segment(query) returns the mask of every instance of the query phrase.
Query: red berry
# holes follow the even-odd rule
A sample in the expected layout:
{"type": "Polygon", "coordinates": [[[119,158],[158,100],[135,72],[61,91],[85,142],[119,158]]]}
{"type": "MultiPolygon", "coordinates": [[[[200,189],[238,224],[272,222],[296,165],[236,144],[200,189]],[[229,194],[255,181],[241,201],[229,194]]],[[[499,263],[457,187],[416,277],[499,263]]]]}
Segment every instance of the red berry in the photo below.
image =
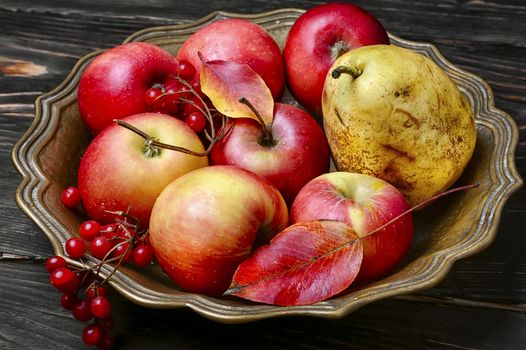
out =
{"type": "Polygon", "coordinates": [[[106,334],[105,334],[102,339],[97,345],[98,349],[101,350],[108,350],[112,348],[113,346],[113,339],[110,335],[106,334]]]}
{"type": "Polygon", "coordinates": [[[122,238],[122,240],[128,240],[132,237],[135,232],[133,229],[129,228],[125,228],[121,225],[118,225],[115,232],[117,237],[122,238]]]}
{"type": "Polygon", "coordinates": [[[87,277],[88,274],[87,271],[76,271],[74,273],[79,282],[79,286],[81,282],[83,284],[84,284],[90,280],[89,276],[87,277]]]}
{"type": "Polygon", "coordinates": [[[90,309],[93,315],[94,315],[99,318],[104,318],[110,315],[111,310],[111,306],[109,301],[106,297],[102,296],[98,296],[91,300],[90,309]]]}
{"type": "Polygon", "coordinates": [[[65,248],[66,252],[71,258],[76,259],[80,258],[85,254],[86,250],[86,244],[81,238],[75,237],[68,239],[65,244],[65,248]]]}
{"type": "Polygon", "coordinates": [[[69,284],[68,283],[62,291],[61,289],[62,292],[67,293],[76,293],[80,286],[81,280],[78,276],[79,276],[77,272],[75,272],[74,275],[73,279],[71,280],[69,284]]]}
{"type": "Polygon", "coordinates": [[[63,257],[59,256],[52,256],[46,260],[45,266],[48,272],[51,273],[55,270],[59,268],[66,267],[66,261],[63,257]]]}
{"type": "Polygon", "coordinates": [[[111,256],[113,258],[121,257],[122,255],[126,253],[122,261],[125,265],[130,259],[132,254],[131,250],[127,251],[129,246],[129,243],[125,241],[116,244],[115,249],[112,251],[111,256]]]}
{"type": "Polygon", "coordinates": [[[89,300],[91,300],[98,296],[106,296],[107,294],[107,290],[104,286],[100,285],[96,285],[92,286],[86,290],[86,298],[89,300]]]}
{"type": "Polygon", "coordinates": [[[78,286],[79,281],[72,271],[66,267],[62,267],[55,270],[51,273],[50,280],[51,284],[57,289],[62,292],[73,292],[78,286]]]}
{"type": "MultiPolygon", "coordinates": [[[[173,93],[188,90],[186,86],[179,81],[175,79],[171,78],[168,78],[164,84],[164,92],[167,93],[173,93]]],[[[183,94],[177,94],[181,96],[183,94]]]]}
{"type": "Polygon", "coordinates": [[[81,200],[81,196],[80,191],[78,188],[72,186],[67,188],[62,192],[61,197],[61,201],[64,206],[68,208],[73,208],[80,204],[81,200]]]}
{"type": "Polygon", "coordinates": [[[167,114],[175,116],[180,112],[181,106],[179,102],[180,96],[177,94],[167,94],[162,95],[155,103],[153,107],[152,105],[152,110],[155,112],[167,114]]]}
{"type": "Polygon", "coordinates": [[[142,241],[143,244],[146,245],[151,246],[149,235],[146,235],[142,241]]]}
{"type": "Polygon", "coordinates": [[[71,310],[76,306],[79,301],[79,300],[75,294],[69,293],[64,293],[61,297],[60,302],[63,307],[67,310],[71,310]]]}
{"type": "Polygon", "coordinates": [[[116,233],[118,226],[116,223],[111,223],[113,224],[109,224],[101,226],[100,233],[102,236],[109,240],[110,240],[116,236],[116,233]]]}
{"type": "Polygon", "coordinates": [[[205,108],[203,104],[199,99],[199,98],[193,95],[187,98],[190,102],[185,103],[184,106],[184,112],[186,115],[190,115],[191,113],[196,112],[200,113],[202,112],[198,109],[200,108],[205,111],[205,108]]]}
{"type": "Polygon", "coordinates": [[[207,96],[202,92],[201,88],[200,81],[199,79],[194,79],[193,81],[192,79],[191,85],[192,87],[195,91],[197,93],[202,97],[203,97],[207,96]]]}
{"type": "Polygon", "coordinates": [[[206,119],[202,113],[198,112],[191,112],[185,119],[186,124],[188,124],[193,131],[196,132],[203,130],[206,125],[207,120],[206,119]]]}
{"type": "Polygon", "coordinates": [[[83,341],[86,345],[91,346],[98,344],[103,338],[104,334],[104,330],[100,325],[96,324],[92,324],[87,326],[83,329],[82,336],[83,341]]]}
{"type": "Polygon", "coordinates": [[[112,245],[105,237],[101,236],[97,236],[91,241],[90,246],[90,251],[93,256],[101,260],[105,257],[112,248],[113,247],[112,245]]]}
{"type": "Polygon", "coordinates": [[[179,93],[187,88],[177,80],[172,78],[168,78],[165,82],[162,89],[162,93],[159,98],[156,99],[151,107],[152,111],[157,112],[169,114],[174,116],[179,113],[182,107],[180,103],[185,94],[179,93]]]}
{"type": "Polygon", "coordinates": [[[156,87],[151,87],[153,88],[148,89],[145,94],[144,99],[145,102],[148,107],[151,107],[154,103],[158,97],[162,95],[162,92],[160,88],[156,87]]]}
{"type": "Polygon", "coordinates": [[[143,266],[147,266],[152,261],[153,255],[153,250],[150,246],[146,245],[139,245],[134,248],[132,257],[132,261],[133,261],[135,265],[143,267],[143,266]]]}
{"type": "Polygon", "coordinates": [[[188,81],[191,81],[194,77],[196,72],[194,66],[189,62],[185,60],[181,60],[179,63],[179,76],[184,79],[188,81]]]}
{"type": "Polygon", "coordinates": [[[93,315],[91,311],[90,305],[90,301],[86,300],[82,300],[77,304],[74,307],[72,311],[74,318],[82,322],[86,322],[93,318],[93,315]]]}
{"type": "Polygon", "coordinates": [[[101,229],[101,226],[97,221],[93,220],[88,220],[83,222],[80,226],[79,231],[79,235],[84,239],[90,241],[96,236],[98,235],[101,229]]]}

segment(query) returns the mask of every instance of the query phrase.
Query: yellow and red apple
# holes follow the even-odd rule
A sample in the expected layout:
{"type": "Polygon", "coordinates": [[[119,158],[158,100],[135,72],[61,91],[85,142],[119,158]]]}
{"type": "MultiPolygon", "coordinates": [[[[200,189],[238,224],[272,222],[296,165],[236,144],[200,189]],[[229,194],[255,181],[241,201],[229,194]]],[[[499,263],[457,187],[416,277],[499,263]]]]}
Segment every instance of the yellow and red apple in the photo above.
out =
{"type": "MultiPolygon", "coordinates": [[[[396,188],[385,181],[368,175],[344,172],[332,172],[318,177],[309,182],[298,194],[291,208],[291,219],[292,223],[327,219],[345,222],[352,227],[359,237],[363,237],[409,209],[405,198],[396,188]]],[[[413,234],[413,222],[411,214],[406,214],[395,222],[363,239],[363,261],[357,280],[366,281],[377,279],[392,270],[405,256],[411,245],[413,234]]]]}
{"type": "Polygon", "coordinates": [[[218,296],[226,290],[239,263],[248,257],[258,244],[267,241],[286,227],[288,223],[288,211],[285,203],[278,190],[262,177],[246,170],[232,166],[211,166],[196,170],[176,179],[162,191],[154,205],[150,222],[150,241],[158,261],[162,268],[179,286],[188,291],[218,296]]]}
{"type": "MultiPolygon", "coordinates": [[[[141,221],[142,225],[147,225],[154,202],[163,189],[174,179],[188,172],[208,165],[207,157],[199,157],[174,151],[149,146],[141,136],[114,123],[105,129],[90,143],[81,160],[78,173],[78,186],[81,192],[82,203],[89,217],[103,223],[114,222],[114,217],[105,211],[127,211],[141,221]]],[[[187,148],[196,152],[203,152],[204,148],[198,136],[182,121],[167,115],[152,113],[143,113],[124,118],[126,122],[145,132],[150,136],[161,142],[187,148]]]]}

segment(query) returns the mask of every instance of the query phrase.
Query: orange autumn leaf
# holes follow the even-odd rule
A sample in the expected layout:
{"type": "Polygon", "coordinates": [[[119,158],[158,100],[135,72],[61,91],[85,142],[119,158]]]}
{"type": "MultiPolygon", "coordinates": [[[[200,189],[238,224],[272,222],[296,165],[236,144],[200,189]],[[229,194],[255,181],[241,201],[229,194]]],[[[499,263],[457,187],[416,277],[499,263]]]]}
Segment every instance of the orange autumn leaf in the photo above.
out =
{"type": "Polygon", "coordinates": [[[262,246],[258,249],[248,258],[240,264],[234,275],[232,283],[224,295],[235,295],[248,300],[270,304],[287,306],[312,304],[326,299],[339,293],[347,288],[355,279],[360,269],[363,256],[363,243],[346,223],[335,221],[314,221],[295,224],[287,228],[272,239],[269,245],[262,246]]]}
{"type": "Polygon", "coordinates": [[[201,90],[210,98],[217,111],[231,118],[250,118],[262,123],[254,112],[245,104],[240,102],[241,97],[249,101],[260,115],[263,122],[267,126],[271,124],[273,119],[274,101],[271,92],[261,77],[247,64],[242,64],[231,61],[214,60],[216,61],[203,62],[200,75],[201,90]]]}

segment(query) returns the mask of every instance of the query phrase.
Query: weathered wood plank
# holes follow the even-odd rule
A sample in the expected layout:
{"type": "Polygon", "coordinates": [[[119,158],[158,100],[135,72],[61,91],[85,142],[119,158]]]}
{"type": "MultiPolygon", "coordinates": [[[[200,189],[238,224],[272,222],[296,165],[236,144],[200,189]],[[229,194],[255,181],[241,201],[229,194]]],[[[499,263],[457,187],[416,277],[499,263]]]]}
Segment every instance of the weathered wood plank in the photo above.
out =
{"type": "MultiPolygon", "coordinates": [[[[364,307],[342,320],[326,320],[314,318],[287,318],[234,326],[215,324],[187,310],[153,310],[135,306],[114,293],[111,297],[117,322],[118,346],[124,348],[210,348],[214,349],[249,348],[336,348],[383,349],[406,348],[451,349],[518,349],[526,347],[524,304],[526,300],[526,256],[523,252],[526,240],[522,227],[526,206],[526,190],[522,189],[506,205],[497,239],[485,252],[458,262],[443,282],[417,296],[383,301],[364,307]]],[[[158,0],[147,3],[137,0],[109,3],[93,0],[61,0],[44,3],[32,0],[3,0],[0,6],[0,68],[22,62],[28,67],[44,67],[43,74],[13,74],[12,68],[0,72],[0,245],[0,249],[29,255],[50,255],[51,248],[44,235],[16,206],[13,195],[21,178],[11,164],[10,149],[31,123],[34,101],[37,96],[56,87],[70,71],[77,59],[94,50],[118,44],[133,32],[147,27],[195,20],[215,10],[254,13],[285,7],[309,8],[321,2],[284,0],[224,1],[203,0],[199,2],[158,0]]],[[[526,176],[526,41],[526,5],[523,0],[487,1],[412,1],[392,0],[368,1],[356,1],[378,16],[388,30],[404,38],[434,43],[450,61],[488,81],[495,94],[497,107],[509,113],[520,127],[520,140],[516,160],[520,173],[526,176]]],[[[57,294],[48,283],[48,275],[41,264],[0,262],[0,339],[0,349],[37,348],[82,348],[80,337],[82,325],[60,308],[57,294]]]]}
{"type": "MultiPolygon", "coordinates": [[[[299,317],[266,320],[250,324],[232,325],[219,324],[199,316],[188,310],[156,310],[135,306],[114,293],[110,295],[116,327],[117,344],[120,348],[133,349],[155,348],[202,349],[269,349],[370,349],[428,348],[432,349],[461,347],[479,349],[518,349],[526,344],[526,334],[517,326],[526,322],[526,313],[487,307],[475,307],[422,300],[386,300],[365,307],[340,320],[299,317]]],[[[9,287],[4,289],[0,304],[0,317],[2,324],[0,335],[0,348],[16,349],[23,346],[31,348],[82,348],[80,337],[82,324],[72,318],[69,312],[61,308],[58,301],[60,294],[49,285],[47,273],[42,264],[0,263],[0,285],[9,287]]]]}

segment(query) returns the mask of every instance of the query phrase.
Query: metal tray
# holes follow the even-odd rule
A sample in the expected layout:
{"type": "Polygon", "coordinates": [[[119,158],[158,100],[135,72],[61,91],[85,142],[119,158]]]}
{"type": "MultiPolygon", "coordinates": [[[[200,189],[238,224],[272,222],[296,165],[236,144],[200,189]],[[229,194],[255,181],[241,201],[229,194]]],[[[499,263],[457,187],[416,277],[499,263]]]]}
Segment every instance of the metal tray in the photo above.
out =
{"type": "MultiPolygon", "coordinates": [[[[155,266],[145,270],[137,270],[132,267],[121,267],[111,280],[111,285],[124,296],[141,305],[156,308],[171,308],[188,307],[207,317],[222,322],[237,323],[284,315],[306,315],[336,318],[344,316],[359,307],[376,300],[396,295],[411,293],[433,286],[442,280],[457,259],[479,252],[490,244],[496,235],[503,206],[510,195],[521,186],[522,181],[514,165],[514,153],[518,138],[518,131],[512,117],[495,108],[491,89],[481,78],[462,70],[448,62],[433,45],[405,40],[390,34],[391,43],[414,50],[429,57],[445,70],[467,97],[476,117],[478,138],[473,158],[458,183],[481,183],[479,188],[442,199],[415,214],[415,238],[407,257],[392,275],[371,284],[352,288],[334,298],[310,306],[282,307],[258,304],[234,298],[215,298],[182,291],[155,266]]],[[[90,140],[81,120],[76,103],[76,94],[80,76],[85,67],[99,52],[94,52],[79,60],[63,83],[54,90],[36,99],[35,117],[31,126],[14,147],[12,155],[14,163],[23,176],[16,195],[18,205],[43,231],[52,243],[55,253],[64,256],[63,244],[69,238],[78,234],[78,226],[85,218],[61,206],[60,193],[66,187],[75,183],[79,160],[90,140]]],[[[126,41],[145,41],[157,44],[174,54],[187,37],[204,25],[223,18],[242,18],[261,24],[282,47],[290,27],[303,10],[293,9],[283,9],[255,15],[243,15],[221,12],[215,12],[193,23],[145,29],[130,36],[126,41]]],[[[102,275],[107,275],[111,270],[110,266],[103,266],[102,275]]],[[[97,263],[97,259],[87,256],[87,264],[97,263]]],[[[286,93],[285,100],[294,102],[291,96],[286,93]]]]}

